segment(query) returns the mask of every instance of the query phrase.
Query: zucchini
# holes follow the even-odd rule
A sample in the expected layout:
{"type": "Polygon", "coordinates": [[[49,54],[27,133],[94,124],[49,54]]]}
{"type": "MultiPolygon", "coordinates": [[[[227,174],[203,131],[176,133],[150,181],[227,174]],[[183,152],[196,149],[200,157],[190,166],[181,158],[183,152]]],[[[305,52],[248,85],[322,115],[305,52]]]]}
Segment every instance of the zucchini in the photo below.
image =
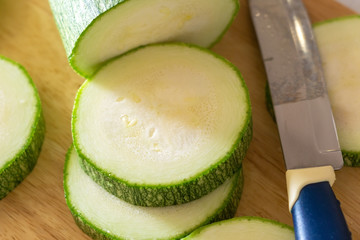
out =
{"type": "Polygon", "coordinates": [[[44,137],[45,127],[40,100],[35,86],[25,69],[17,63],[4,57],[0,57],[0,154],[0,199],[4,198],[12,190],[30,173],[36,164],[38,157],[40,153],[44,137]]]}
{"type": "Polygon", "coordinates": [[[182,239],[185,240],[216,240],[220,239],[225,240],[235,240],[239,239],[254,240],[294,240],[295,236],[293,228],[287,225],[280,223],[276,221],[263,218],[255,217],[238,217],[235,218],[218,222],[202,227],[196,230],[188,236],[182,239]]]}
{"type": "Polygon", "coordinates": [[[323,63],[324,71],[328,89],[329,96],[333,112],[340,144],[342,151],[345,165],[350,166],[360,166],[360,103],[359,99],[360,85],[360,16],[354,16],[338,18],[323,22],[315,25],[314,29],[323,63]]]}
{"type": "MultiPolygon", "coordinates": [[[[360,108],[359,94],[360,90],[360,55],[357,53],[360,52],[360,15],[350,16],[337,18],[318,23],[314,25],[314,31],[317,41],[322,61],[328,93],[333,113],[340,145],[341,148],[345,166],[360,166],[360,111],[357,110],[360,108]]],[[[265,89],[266,95],[266,107],[275,121],[275,118],[268,84],[265,89]]]]}
{"type": "Polygon", "coordinates": [[[210,222],[233,217],[236,211],[241,194],[243,183],[243,179],[241,171],[239,171],[218,188],[204,197],[189,203],[180,205],[164,207],[148,207],[134,206],[119,199],[110,194],[92,180],[82,169],[80,165],[80,160],[74,148],[70,148],[66,160],[64,170],[64,187],[66,202],[77,224],[83,231],[94,239],[165,239],[179,239],[188,234],[196,228],[210,222]]]}
{"type": "Polygon", "coordinates": [[[149,206],[165,206],[184,203],[197,199],[215,189],[240,168],[252,136],[251,112],[248,91],[238,70],[227,61],[205,49],[191,45],[176,43],[167,43],[141,47],[113,60],[103,67],[90,79],[81,86],[76,97],[72,118],[72,132],[75,147],[81,159],[83,169],[99,184],[112,194],[134,205],[149,206]]]}
{"type": "Polygon", "coordinates": [[[90,77],[102,63],[129,50],[142,45],[159,42],[177,41],[191,43],[206,47],[210,47],[218,41],[230,25],[239,9],[239,4],[237,0],[136,0],[73,0],[69,1],[57,0],[49,0],[51,8],[65,48],[69,62],[78,73],[86,77],[90,77]]]}

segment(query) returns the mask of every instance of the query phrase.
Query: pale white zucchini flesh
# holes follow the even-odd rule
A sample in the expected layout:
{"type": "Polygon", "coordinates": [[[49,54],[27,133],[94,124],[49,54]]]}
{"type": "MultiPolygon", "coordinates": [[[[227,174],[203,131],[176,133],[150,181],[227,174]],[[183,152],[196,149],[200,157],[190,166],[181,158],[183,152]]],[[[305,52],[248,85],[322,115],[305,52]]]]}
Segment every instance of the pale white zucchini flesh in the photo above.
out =
{"type": "Polygon", "coordinates": [[[83,231],[95,239],[178,239],[200,226],[215,220],[232,217],[236,210],[242,187],[242,176],[240,172],[237,173],[218,188],[209,194],[197,200],[184,204],[174,206],[162,207],[147,207],[135,206],[125,202],[114,196],[106,191],[92,180],[82,169],[79,162],[80,160],[75,150],[71,148],[68,153],[64,171],[64,185],[66,201],[73,215],[76,222],[83,231]]]}
{"type": "Polygon", "coordinates": [[[184,44],[156,44],[134,50],[112,61],[84,83],[77,94],[73,115],[73,137],[76,149],[86,166],[84,168],[95,180],[117,196],[128,190],[123,188],[117,195],[117,190],[125,185],[135,189],[138,202],[131,202],[138,205],[153,206],[177,204],[192,200],[213,190],[240,167],[251,139],[251,112],[248,91],[237,69],[227,61],[205,49],[184,44]],[[161,198],[162,202],[152,205],[152,200],[147,199],[151,194],[155,200],[161,198]],[[177,196],[174,201],[164,201],[168,194],[177,196]],[[114,187],[114,182],[120,182],[122,186],[114,187]],[[177,188],[173,192],[170,188],[177,188]],[[159,191],[163,192],[157,197],[159,191]]]}
{"type": "Polygon", "coordinates": [[[25,177],[34,167],[41,149],[44,136],[44,124],[39,96],[37,91],[33,83],[25,69],[18,64],[4,57],[0,57],[0,199],[4,197],[22,181],[25,177]]]}
{"type": "Polygon", "coordinates": [[[37,110],[36,106],[37,102],[36,94],[34,94],[33,89],[28,80],[27,76],[15,65],[1,59],[0,60],[0,143],[0,168],[15,156],[28,139],[32,129],[31,129],[37,110]]]}
{"type": "Polygon", "coordinates": [[[349,17],[345,17],[323,22],[315,25],[314,29],[323,64],[329,95],[337,129],[340,145],[344,156],[345,164],[350,165],[360,165],[360,96],[360,20],[360,16],[353,16],[349,17]]]}
{"type": "Polygon", "coordinates": [[[255,217],[238,217],[235,218],[218,222],[205,226],[196,230],[192,234],[182,239],[185,240],[251,240],[295,240],[295,235],[293,230],[290,226],[271,220],[263,218],[255,217]]]}
{"type": "Polygon", "coordinates": [[[77,99],[75,113],[74,138],[80,151],[98,166],[130,182],[141,184],[167,184],[181,181],[198,174],[215,164],[233,148],[246,122],[248,107],[246,94],[236,73],[226,64],[202,51],[178,45],[161,45],[144,48],[118,59],[105,67],[82,86],[77,99]]]}
{"type": "Polygon", "coordinates": [[[68,3],[57,0],[50,0],[55,18],[72,66],[81,74],[87,77],[91,76],[102,63],[129,50],[146,44],[171,41],[192,43],[204,47],[210,47],[218,41],[227,29],[238,11],[239,3],[235,0],[153,0],[99,1],[72,1],[68,3]]]}

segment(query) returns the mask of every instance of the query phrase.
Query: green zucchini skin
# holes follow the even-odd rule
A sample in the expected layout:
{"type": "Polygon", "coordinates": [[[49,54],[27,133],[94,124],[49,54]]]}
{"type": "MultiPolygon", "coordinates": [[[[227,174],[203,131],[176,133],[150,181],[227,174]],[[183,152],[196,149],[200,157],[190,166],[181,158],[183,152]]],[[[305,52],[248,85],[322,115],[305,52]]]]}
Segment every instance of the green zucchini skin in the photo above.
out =
{"type": "MultiPolygon", "coordinates": [[[[203,226],[212,223],[232,218],[235,216],[241,197],[243,189],[243,176],[240,172],[239,180],[239,184],[232,190],[233,192],[232,196],[225,202],[220,210],[213,216],[209,218],[203,223],[200,225],[203,226]]],[[[94,240],[113,240],[115,239],[120,240],[120,238],[117,238],[108,233],[101,230],[95,227],[85,219],[79,214],[77,214],[72,208],[72,214],[75,222],[80,229],[94,240]]],[[[181,239],[191,232],[187,232],[179,236],[169,239],[170,240],[176,240],[181,239]]]]}
{"type": "Polygon", "coordinates": [[[69,59],[70,60],[77,41],[81,36],[84,31],[91,23],[91,22],[102,14],[118,4],[128,0],[99,0],[95,1],[91,0],[75,0],[67,1],[53,0],[49,0],[50,6],[54,16],[55,22],[57,26],[59,32],[62,39],[66,54],[69,59]]]}
{"type": "MultiPolygon", "coordinates": [[[[75,222],[80,229],[94,240],[126,240],[114,236],[110,233],[95,226],[84,216],[78,212],[76,208],[72,203],[70,197],[70,193],[67,187],[67,169],[70,161],[69,159],[74,146],[71,146],[68,151],[65,162],[64,169],[64,189],[65,199],[68,206],[75,222]]],[[[220,221],[227,219],[233,218],[235,215],[242,195],[244,184],[244,179],[242,167],[235,173],[237,180],[237,184],[233,184],[228,198],[224,201],[222,206],[218,209],[216,213],[211,216],[201,223],[195,228],[202,226],[215,222],[220,221]]],[[[168,239],[171,240],[176,240],[181,239],[196,229],[192,229],[191,231],[185,232],[178,236],[168,239]]]]}
{"type": "Polygon", "coordinates": [[[96,19],[115,6],[123,2],[130,1],[128,0],[98,0],[94,1],[90,0],[73,0],[69,1],[53,0],[49,0],[49,2],[54,18],[56,24],[62,40],[68,60],[73,69],[81,76],[89,77],[91,74],[79,69],[74,62],[74,56],[76,56],[77,45],[79,41],[84,35],[87,28],[91,26],[96,19]]]}
{"type": "Polygon", "coordinates": [[[41,151],[44,139],[45,133],[45,123],[42,110],[40,99],[35,86],[26,70],[22,66],[15,62],[11,60],[4,57],[0,56],[0,59],[5,60],[17,66],[27,78],[31,85],[34,89],[34,94],[36,94],[37,102],[37,110],[32,127],[32,130],[28,137],[27,141],[19,152],[14,157],[14,158],[4,165],[0,170],[0,200],[7,196],[7,194],[17,187],[34,168],[36,164],[41,151]]]}
{"type": "Polygon", "coordinates": [[[28,145],[23,148],[22,152],[18,154],[16,158],[4,168],[0,170],[0,200],[3,198],[24,180],[27,175],[32,171],[36,164],[41,151],[42,145],[44,139],[45,127],[44,119],[42,113],[40,114],[39,120],[35,127],[34,126],[35,130],[32,137],[32,141],[28,145]]]}
{"type": "Polygon", "coordinates": [[[345,166],[354,167],[360,167],[360,152],[355,152],[344,150],[342,150],[342,155],[344,160],[344,164],[345,166]]]}
{"type": "MultiPolygon", "coordinates": [[[[158,43],[139,47],[123,54],[107,62],[103,67],[120,58],[147,47],[158,46],[165,45],[184,46],[197,49],[208,53],[225,62],[237,74],[246,93],[247,103],[242,103],[247,105],[246,117],[243,129],[238,135],[237,140],[226,155],[215,164],[209,167],[204,171],[181,182],[170,183],[167,185],[151,185],[132,183],[118,177],[99,167],[90,160],[83,151],[78,142],[75,126],[77,119],[76,113],[80,96],[82,92],[82,87],[78,91],[74,105],[72,117],[72,132],[75,148],[81,160],[81,166],[84,172],[107,191],[117,197],[133,205],[151,207],[159,207],[183,204],[197,199],[209,193],[215,189],[241,168],[242,162],[245,157],[253,136],[253,131],[252,112],[249,93],[245,82],[239,70],[231,63],[222,57],[205,48],[194,45],[183,43],[158,43]]],[[[100,68],[96,73],[102,69],[100,68]]]]}
{"type": "Polygon", "coordinates": [[[197,199],[205,195],[220,186],[228,177],[232,175],[241,168],[243,160],[246,154],[247,150],[252,138],[252,122],[249,117],[247,127],[241,134],[240,140],[232,153],[229,153],[231,156],[224,160],[219,164],[183,183],[167,186],[153,186],[139,185],[128,183],[109,174],[98,168],[89,161],[84,158],[81,158],[81,165],[84,171],[97,183],[110,193],[125,201],[135,205],[141,206],[156,207],[183,204],[197,199]]]}
{"type": "MultiPolygon", "coordinates": [[[[62,40],[68,60],[73,69],[80,75],[87,78],[92,76],[96,70],[109,60],[112,58],[110,58],[100,62],[88,69],[84,69],[78,66],[77,59],[79,44],[91,27],[95,24],[97,20],[105,16],[107,12],[114,10],[132,0],[99,0],[95,1],[89,0],[73,0],[69,1],[55,0],[49,0],[50,5],[54,18],[56,24],[62,40]]],[[[229,21],[218,35],[211,43],[204,47],[210,48],[220,41],[223,36],[230,27],[235,18],[240,6],[238,0],[232,0],[234,5],[234,11],[229,21]]],[[[134,48],[139,46],[164,41],[154,41],[150,42],[144,38],[144,41],[134,48]]],[[[175,42],[179,41],[178,36],[172,36],[165,42],[175,42]]],[[[129,50],[121,51],[114,55],[115,57],[129,50]]],[[[190,40],[185,42],[196,44],[197,43],[190,40]]]]}

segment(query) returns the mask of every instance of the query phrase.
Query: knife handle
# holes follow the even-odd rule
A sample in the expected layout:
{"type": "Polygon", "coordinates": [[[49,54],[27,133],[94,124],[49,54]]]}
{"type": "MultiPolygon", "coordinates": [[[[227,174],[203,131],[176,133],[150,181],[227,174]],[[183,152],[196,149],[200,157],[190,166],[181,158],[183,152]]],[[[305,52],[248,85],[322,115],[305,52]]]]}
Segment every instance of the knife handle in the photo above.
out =
{"type": "Polygon", "coordinates": [[[348,228],[343,214],[340,207],[340,203],[336,198],[328,181],[320,182],[309,184],[302,188],[298,198],[292,208],[291,211],[293,219],[296,240],[328,240],[332,239],[337,240],[346,240],[351,239],[351,234],[348,228]]]}

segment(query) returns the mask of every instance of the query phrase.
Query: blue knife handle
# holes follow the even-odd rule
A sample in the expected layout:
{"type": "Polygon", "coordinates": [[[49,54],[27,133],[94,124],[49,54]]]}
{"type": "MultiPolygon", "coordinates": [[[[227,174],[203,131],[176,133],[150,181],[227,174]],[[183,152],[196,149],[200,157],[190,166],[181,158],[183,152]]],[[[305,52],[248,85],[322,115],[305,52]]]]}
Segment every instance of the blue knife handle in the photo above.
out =
{"type": "Polygon", "coordinates": [[[340,203],[336,198],[328,181],[320,182],[307,185],[300,191],[300,194],[291,211],[293,219],[296,240],[347,240],[351,239],[351,234],[347,226],[344,216],[340,207],[340,203]]]}

